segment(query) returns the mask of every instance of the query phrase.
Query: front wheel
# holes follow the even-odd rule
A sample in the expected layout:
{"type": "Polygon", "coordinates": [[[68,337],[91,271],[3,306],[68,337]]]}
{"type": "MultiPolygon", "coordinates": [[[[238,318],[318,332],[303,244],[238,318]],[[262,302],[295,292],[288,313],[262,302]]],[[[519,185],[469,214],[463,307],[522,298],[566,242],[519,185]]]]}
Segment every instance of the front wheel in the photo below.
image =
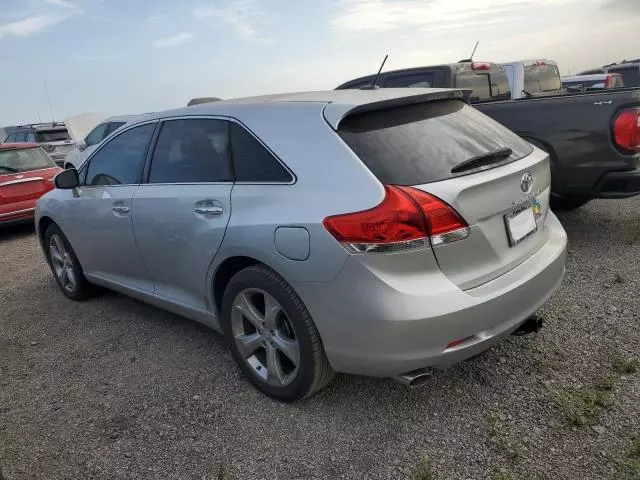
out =
{"type": "Polygon", "coordinates": [[[325,354],[319,334],[308,311],[298,296],[283,278],[265,266],[251,266],[237,273],[229,282],[224,293],[222,305],[222,326],[234,357],[241,369],[258,389],[269,395],[283,401],[291,401],[310,396],[328,384],[333,376],[333,371],[325,354]]]}
{"type": "Polygon", "coordinates": [[[52,223],[47,229],[45,233],[45,250],[48,262],[54,275],[56,282],[65,296],[73,300],[80,301],[89,297],[92,290],[91,286],[86,280],[79,262],[70,244],[58,226],[52,223]]]}

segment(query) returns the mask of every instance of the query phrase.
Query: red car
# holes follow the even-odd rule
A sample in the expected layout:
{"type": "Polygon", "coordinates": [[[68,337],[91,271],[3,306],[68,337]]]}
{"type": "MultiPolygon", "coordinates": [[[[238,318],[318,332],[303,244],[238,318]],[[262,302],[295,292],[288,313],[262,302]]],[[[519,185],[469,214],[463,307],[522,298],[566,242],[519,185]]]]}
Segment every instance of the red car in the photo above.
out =
{"type": "Polygon", "coordinates": [[[54,188],[53,177],[62,170],[51,159],[38,144],[28,143],[8,143],[0,145],[0,225],[5,225],[33,219],[36,202],[41,196],[54,188]]]}

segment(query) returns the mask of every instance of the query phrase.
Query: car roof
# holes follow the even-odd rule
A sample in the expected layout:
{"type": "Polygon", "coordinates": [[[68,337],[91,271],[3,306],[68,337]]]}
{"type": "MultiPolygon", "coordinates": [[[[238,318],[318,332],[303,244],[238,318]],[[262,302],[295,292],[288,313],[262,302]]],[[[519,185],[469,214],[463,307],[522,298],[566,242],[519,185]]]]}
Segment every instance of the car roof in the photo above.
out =
{"type": "Polygon", "coordinates": [[[139,114],[137,115],[121,115],[109,117],[103,120],[101,123],[113,122],[117,121],[121,121],[126,123],[131,121],[136,120],[144,116],[144,114],[139,114]]]}
{"type": "Polygon", "coordinates": [[[40,147],[40,145],[36,143],[31,143],[24,142],[20,143],[0,143],[0,151],[7,150],[18,150],[37,147],[40,147]]]}
{"type": "Polygon", "coordinates": [[[443,99],[463,99],[463,90],[457,89],[415,88],[381,88],[372,90],[337,90],[289,93],[224,100],[155,113],[143,116],[134,123],[141,123],[145,121],[173,117],[201,115],[237,116],[241,118],[254,109],[272,108],[280,110],[290,108],[309,108],[319,110],[332,127],[336,128],[342,119],[348,115],[359,112],[413,104],[443,99]]]}

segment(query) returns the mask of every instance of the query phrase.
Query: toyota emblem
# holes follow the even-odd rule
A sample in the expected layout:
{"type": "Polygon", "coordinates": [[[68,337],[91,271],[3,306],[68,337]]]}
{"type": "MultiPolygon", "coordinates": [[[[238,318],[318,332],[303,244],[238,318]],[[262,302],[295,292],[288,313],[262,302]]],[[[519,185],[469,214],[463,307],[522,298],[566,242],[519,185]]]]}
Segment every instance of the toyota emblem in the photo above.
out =
{"type": "Polygon", "coordinates": [[[522,176],[520,185],[523,192],[527,194],[531,192],[533,187],[533,177],[531,173],[527,172],[522,176]]]}

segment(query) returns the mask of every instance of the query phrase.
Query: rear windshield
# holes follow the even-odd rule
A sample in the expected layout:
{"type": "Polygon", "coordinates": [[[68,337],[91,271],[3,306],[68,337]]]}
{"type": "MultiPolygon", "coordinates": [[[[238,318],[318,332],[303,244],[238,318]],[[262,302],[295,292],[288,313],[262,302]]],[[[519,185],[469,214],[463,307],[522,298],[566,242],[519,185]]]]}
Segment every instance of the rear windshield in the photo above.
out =
{"type": "Polygon", "coordinates": [[[605,84],[605,79],[599,80],[575,81],[563,81],[562,83],[563,87],[572,86],[581,86],[585,88],[604,88],[605,84]]]}
{"type": "Polygon", "coordinates": [[[416,185],[447,179],[457,175],[451,170],[468,160],[508,148],[513,152],[499,164],[519,159],[531,153],[532,147],[514,133],[470,106],[458,100],[445,100],[359,114],[347,117],[339,126],[338,134],[383,184],[416,185]]]}
{"type": "Polygon", "coordinates": [[[609,68],[609,72],[621,74],[623,78],[623,82],[625,86],[640,86],[640,66],[638,65],[633,67],[621,68],[609,68]]]}
{"type": "Polygon", "coordinates": [[[0,175],[10,173],[22,172],[26,171],[53,167],[55,166],[44,151],[39,147],[35,148],[30,148],[15,150],[0,150],[0,175]]]}
{"type": "Polygon", "coordinates": [[[40,143],[52,142],[70,140],[69,132],[65,129],[58,129],[60,130],[40,131],[35,132],[37,142],[40,143]]]}
{"type": "Polygon", "coordinates": [[[562,87],[560,75],[557,66],[553,64],[536,64],[532,65],[524,66],[524,90],[529,93],[539,93],[560,90],[562,87]]]}

